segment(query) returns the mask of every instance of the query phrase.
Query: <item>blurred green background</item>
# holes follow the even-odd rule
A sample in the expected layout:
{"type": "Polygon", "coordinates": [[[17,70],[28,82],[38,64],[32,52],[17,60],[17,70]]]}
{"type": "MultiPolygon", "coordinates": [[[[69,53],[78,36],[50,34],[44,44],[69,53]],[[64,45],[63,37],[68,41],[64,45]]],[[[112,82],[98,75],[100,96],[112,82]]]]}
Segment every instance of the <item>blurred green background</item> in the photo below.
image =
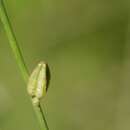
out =
{"type": "MultiPolygon", "coordinates": [[[[45,111],[50,130],[130,130],[130,80],[130,37],[130,30],[129,11],[130,4],[129,0],[72,0],[4,0],[5,2],[9,17],[13,27],[27,65],[30,71],[30,73],[40,60],[48,61],[51,71],[51,81],[48,93],[45,99],[42,100],[43,107],[45,111]]],[[[26,91],[26,85],[21,76],[11,50],[5,33],[3,29],[2,23],[0,23],[0,130],[39,130],[39,126],[29,98],[26,91]]]]}

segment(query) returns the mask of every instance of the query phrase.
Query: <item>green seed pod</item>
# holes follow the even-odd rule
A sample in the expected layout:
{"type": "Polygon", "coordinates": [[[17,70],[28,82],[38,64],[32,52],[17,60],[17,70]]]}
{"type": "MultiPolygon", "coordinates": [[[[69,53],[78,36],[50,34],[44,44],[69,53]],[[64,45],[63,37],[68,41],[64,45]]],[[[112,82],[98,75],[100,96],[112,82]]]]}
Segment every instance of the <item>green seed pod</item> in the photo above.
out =
{"type": "Polygon", "coordinates": [[[47,64],[43,63],[45,62],[40,62],[36,68],[35,68],[30,76],[27,88],[29,94],[32,98],[33,104],[39,104],[40,99],[44,97],[46,94],[48,86],[49,77],[47,77],[49,73],[47,72],[49,72],[48,69],[49,71],[47,64]]]}

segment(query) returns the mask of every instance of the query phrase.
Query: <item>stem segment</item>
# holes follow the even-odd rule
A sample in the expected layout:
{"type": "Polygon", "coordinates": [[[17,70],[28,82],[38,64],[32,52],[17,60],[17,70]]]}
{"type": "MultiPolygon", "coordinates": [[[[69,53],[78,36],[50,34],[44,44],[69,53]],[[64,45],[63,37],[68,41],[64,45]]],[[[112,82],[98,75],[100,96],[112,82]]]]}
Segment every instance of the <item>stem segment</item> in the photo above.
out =
{"type": "Polygon", "coordinates": [[[45,116],[45,115],[41,106],[41,104],[39,104],[39,107],[42,118],[44,121],[45,126],[46,130],[49,130],[48,124],[46,119],[45,116]]]}
{"type": "Polygon", "coordinates": [[[7,37],[8,37],[9,43],[12,49],[13,53],[14,56],[18,65],[22,75],[26,83],[27,83],[29,75],[28,77],[28,71],[24,61],[24,58],[23,57],[19,46],[14,33],[10,22],[8,16],[4,5],[3,0],[1,0],[0,3],[0,17],[4,27],[7,37]]]}
{"type": "MultiPolygon", "coordinates": [[[[0,0],[0,17],[2,24],[3,22],[4,29],[8,38],[9,42],[10,45],[13,52],[13,54],[19,67],[21,73],[25,82],[27,83],[28,82],[29,74],[28,70],[27,68],[23,57],[19,46],[14,33],[9,19],[6,11],[6,8],[5,8],[3,0],[0,0]]],[[[41,129],[44,130],[49,130],[49,128],[47,124],[47,122],[45,118],[44,114],[42,110],[41,105],[38,105],[40,106],[34,108],[35,111],[40,124],[41,129]],[[43,122],[44,120],[44,124],[43,126],[43,122]],[[45,128],[44,126],[45,124],[45,128]]]]}

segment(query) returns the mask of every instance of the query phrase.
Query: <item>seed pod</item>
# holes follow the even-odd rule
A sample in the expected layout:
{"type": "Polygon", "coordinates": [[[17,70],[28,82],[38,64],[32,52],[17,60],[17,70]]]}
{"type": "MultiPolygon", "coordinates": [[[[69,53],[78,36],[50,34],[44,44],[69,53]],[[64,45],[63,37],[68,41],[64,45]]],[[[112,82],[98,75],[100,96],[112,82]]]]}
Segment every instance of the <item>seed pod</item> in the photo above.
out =
{"type": "Polygon", "coordinates": [[[47,64],[43,63],[45,62],[40,62],[36,68],[35,68],[30,76],[27,88],[29,94],[32,98],[32,101],[34,98],[34,102],[37,104],[39,100],[45,96],[47,91],[48,85],[49,81],[48,83],[50,76],[49,71],[47,64]],[[47,77],[48,75],[49,77],[47,77]]]}

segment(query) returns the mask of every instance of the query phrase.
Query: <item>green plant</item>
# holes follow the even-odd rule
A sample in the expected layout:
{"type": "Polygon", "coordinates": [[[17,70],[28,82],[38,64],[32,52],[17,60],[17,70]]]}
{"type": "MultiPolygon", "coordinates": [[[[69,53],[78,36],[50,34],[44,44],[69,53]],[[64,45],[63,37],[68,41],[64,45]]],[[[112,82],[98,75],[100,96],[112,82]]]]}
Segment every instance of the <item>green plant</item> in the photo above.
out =
{"type": "MultiPolygon", "coordinates": [[[[26,83],[27,84],[28,84],[29,76],[30,78],[29,74],[30,75],[25,63],[19,46],[14,33],[8,16],[5,8],[3,0],[0,0],[0,18],[3,24],[3,26],[9,41],[9,43],[13,52],[13,54],[16,60],[17,64],[18,65],[23,78],[26,83]]],[[[43,112],[39,101],[39,104],[38,105],[34,105],[33,103],[33,107],[35,111],[40,124],[40,128],[43,130],[49,130],[49,128],[43,112]],[[44,126],[45,124],[45,128],[44,126]]],[[[44,84],[46,81],[46,79],[42,79],[44,80],[43,82],[44,86],[45,88],[47,84],[44,84]]],[[[38,75],[36,75],[33,79],[36,80],[34,79],[35,77],[37,81],[38,79],[37,80],[38,75]]],[[[46,74],[46,70],[44,70],[44,74],[46,74]]],[[[33,97],[31,94],[31,99],[33,99],[33,97]]],[[[40,100],[41,96],[40,98],[36,98],[40,101],[40,100]]],[[[33,82],[32,77],[31,79],[31,82],[33,82]]],[[[30,83],[32,85],[30,82],[29,85],[30,87],[30,83]]],[[[45,91],[48,89],[43,90],[45,91]]]]}

